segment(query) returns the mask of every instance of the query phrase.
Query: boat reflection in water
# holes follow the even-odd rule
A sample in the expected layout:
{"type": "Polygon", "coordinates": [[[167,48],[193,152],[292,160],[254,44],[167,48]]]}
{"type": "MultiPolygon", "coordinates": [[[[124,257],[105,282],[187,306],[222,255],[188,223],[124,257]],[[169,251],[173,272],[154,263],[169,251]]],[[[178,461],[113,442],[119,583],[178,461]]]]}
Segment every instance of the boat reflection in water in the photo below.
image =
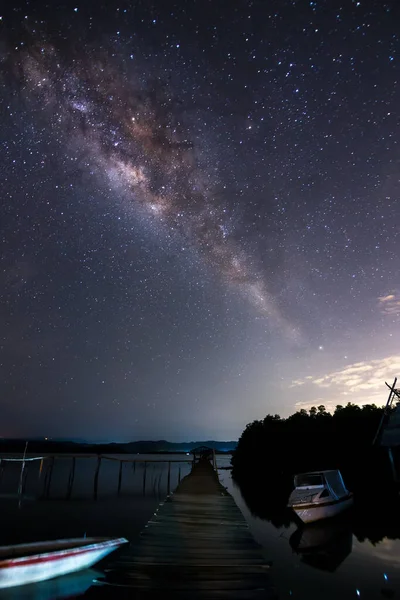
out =
{"type": "Polygon", "coordinates": [[[1,600],[62,600],[74,598],[83,595],[93,583],[93,581],[101,577],[102,573],[94,569],[88,569],[41,582],[40,582],[1,590],[1,600]]]}
{"type": "Polygon", "coordinates": [[[299,527],[290,537],[290,544],[293,550],[300,555],[303,562],[315,568],[330,572],[334,572],[348,556],[352,550],[352,532],[349,522],[338,519],[333,519],[299,527]]]}

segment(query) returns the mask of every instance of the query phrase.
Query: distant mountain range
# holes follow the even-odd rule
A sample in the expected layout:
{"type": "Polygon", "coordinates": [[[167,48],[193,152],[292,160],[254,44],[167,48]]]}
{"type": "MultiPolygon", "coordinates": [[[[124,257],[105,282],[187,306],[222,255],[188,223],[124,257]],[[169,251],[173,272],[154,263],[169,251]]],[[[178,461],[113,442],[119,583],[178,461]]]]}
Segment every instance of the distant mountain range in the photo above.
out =
{"type": "MultiPolygon", "coordinates": [[[[113,454],[134,454],[138,453],[142,454],[155,453],[185,453],[199,446],[205,446],[213,448],[218,452],[230,452],[235,449],[237,445],[237,441],[218,441],[212,440],[175,443],[164,440],[154,441],[139,441],[124,443],[89,443],[82,440],[48,439],[40,438],[28,439],[28,453],[53,453],[57,452],[74,453],[113,454]]],[[[4,438],[0,440],[0,453],[12,452],[17,453],[23,453],[25,446],[27,440],[17,439],[6,439],[4,438]]]]}

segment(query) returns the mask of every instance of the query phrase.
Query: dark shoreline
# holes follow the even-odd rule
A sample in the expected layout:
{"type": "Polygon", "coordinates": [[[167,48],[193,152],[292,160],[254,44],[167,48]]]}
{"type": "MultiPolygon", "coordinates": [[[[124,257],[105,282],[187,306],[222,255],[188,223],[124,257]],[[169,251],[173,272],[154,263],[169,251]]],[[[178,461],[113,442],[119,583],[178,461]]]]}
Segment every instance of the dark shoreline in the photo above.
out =
{"type": "Polygon", "coordinates": [[[189,452],[193,448],[204,445],[214,448],[217,454],[231,454],[237,442],[219,442],[213,441],[201,442],[175,443],[162,440],[160,441],[142,441],[123,443],[89,443],[66,441],[30,439],[32,440],[14,439],[2,439],[0,442],[0,454],[14,453],[23,455],[27,441],[28,443],[27,450],[28,454],[139,454],[145,454],[168,455],[180,454],[189,452]]]}

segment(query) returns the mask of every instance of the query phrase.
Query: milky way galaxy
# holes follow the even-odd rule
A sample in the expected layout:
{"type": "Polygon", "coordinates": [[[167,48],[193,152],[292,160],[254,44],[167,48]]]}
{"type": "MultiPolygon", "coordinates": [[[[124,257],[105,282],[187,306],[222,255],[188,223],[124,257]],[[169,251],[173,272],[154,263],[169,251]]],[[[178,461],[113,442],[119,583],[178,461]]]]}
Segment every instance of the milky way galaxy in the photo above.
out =
{"type": "Polygon", "coordinates": [[[298,338],[298,331],[283,315],[268,288],[266,278],[251,265],[251,259],[235,240],[229,217],[229,204],[216,201],[215,179],[197,165],[196,146],[189,138],[184,123],[185,116],[167,85],[157,79],[141,82],[133,68],[121,73],[122,67],[111,53],[91,51],[90,58],[74,58],[72,67],[66,67],[56,49],[44,41],[27,50],[19,50],[14,58],[16,70],[21,76],[19,83],[28,102],[33,94],[43,105],[57,139],[73,145],[86,155],[86,168],[107,176],[108,183],[118,196],[131,206],[140,205],[172,230],[183,234],[185,238],[231,287],[238,289],[261,314],[271,319],[271,324],[295,342],[298,338]]]}

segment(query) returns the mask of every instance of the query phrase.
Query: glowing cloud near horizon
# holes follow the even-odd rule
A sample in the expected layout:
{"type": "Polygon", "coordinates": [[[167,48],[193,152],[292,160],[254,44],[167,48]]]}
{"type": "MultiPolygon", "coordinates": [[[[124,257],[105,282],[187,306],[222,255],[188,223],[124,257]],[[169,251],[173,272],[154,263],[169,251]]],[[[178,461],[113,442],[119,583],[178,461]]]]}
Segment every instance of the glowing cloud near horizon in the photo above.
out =
{"type": "Polygon", "coordinates": [[[296,408],[309,408],[318,404],[324,404],[330,411],[338,404],[350,402],[361,405],[374,403],[380,405],[385,404],[387,397],[385,380],[391,384],[393,377],[400,374],[400,355],[391,355],[380,359],[359,362],[348,365],[341,369],[321,375],[310,376],[292,381],[289,388],[296,388],[300,387],[310,394],[310,401],[300,401],[295,404],[296,408]],[[314,390],[318,390],[319,394],[316,398],[314,390]]]}

